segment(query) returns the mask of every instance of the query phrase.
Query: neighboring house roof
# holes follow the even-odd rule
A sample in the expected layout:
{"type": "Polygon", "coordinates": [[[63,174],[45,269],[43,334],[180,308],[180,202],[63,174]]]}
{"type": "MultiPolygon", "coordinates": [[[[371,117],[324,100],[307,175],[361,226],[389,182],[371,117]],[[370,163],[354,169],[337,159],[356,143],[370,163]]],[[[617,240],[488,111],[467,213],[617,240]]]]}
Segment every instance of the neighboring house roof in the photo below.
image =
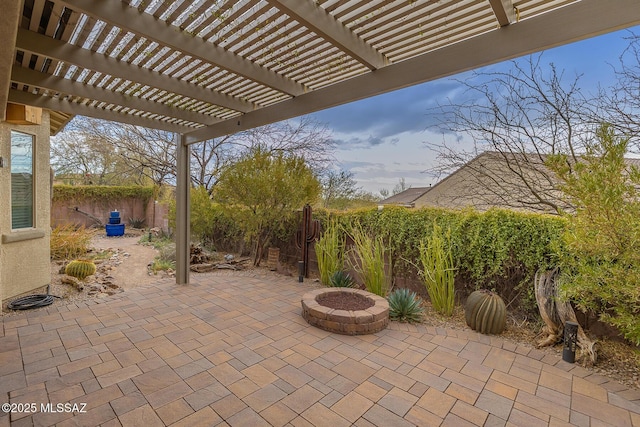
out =
{"type": "MultiPolygon", "coordinates": [[[[437,183],[426,193],[414,201],[415,207],[433,207],[456,208],[473,207],[479,210],[485,210],[495,207],[528,211],[554,213],[559,209],[570,209],[559,190],[557,176],[545,166],[547,155],[532,153],[503,153],[488,151],[480,154],[437,183]],[[525,178],[528,185],[523,184],[525,178]]],[[[628,165],[640,166],[640,159],[629,159],[625,159],[628,165]]]]}
{"type": "Polygon", "coordinates": [[[384,200],[379,203],[385,205],[400,205],[409,207],[413,207],[416,200],[421,197],[431,189],[431,187],[416,187],[407,189],[384,200]]]}

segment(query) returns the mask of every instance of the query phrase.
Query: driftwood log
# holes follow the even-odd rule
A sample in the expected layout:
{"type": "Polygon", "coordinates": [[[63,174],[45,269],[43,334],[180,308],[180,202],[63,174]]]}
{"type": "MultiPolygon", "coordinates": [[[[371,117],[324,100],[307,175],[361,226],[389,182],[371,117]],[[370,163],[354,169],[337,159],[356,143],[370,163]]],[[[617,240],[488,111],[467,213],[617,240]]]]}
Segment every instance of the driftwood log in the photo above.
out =
{"type": "Polygon", "coordinates": [[[61,283],[66,284],[73,286],[77,288],[77,290],[82,291],[84,288],[84,284],[76,278],[71,276],[66,275],[61,277],[61,283]]]}
{"type": "MultiPolygon", "coordinates": [[[[535,292],[537,304],[542,318],[546,325],[541,332],[542,339],[537,344],[537,348],[553,345],[563,340],[564,326],[565,322],[570,321],[578,323],[575,313],[570,303],[560,301],[558,293],[558,286],[557,281],[560,269],[556,268],[552,270],[544,272],[537,272],[535,278],[535,292]]],[[[596,342],[589,339],[580,325],[578,327],[578,340],[577,344],[581,352],[581,357],[587,357],[589,362],[592,364],[596,363],[597,355],[594,347],[596,342]]]]}
{"type": "Polygon", "coordinates": [[[215,270],[219,270],[223,269],[230,270],[244,270],[246,267],[243,265],[252,260],[246,257],[235,260],[231,260],[219,263],[207,263],[191,265],[190,268],[191,271],[200,273],[205,272],[209,272],[215,270]]]}

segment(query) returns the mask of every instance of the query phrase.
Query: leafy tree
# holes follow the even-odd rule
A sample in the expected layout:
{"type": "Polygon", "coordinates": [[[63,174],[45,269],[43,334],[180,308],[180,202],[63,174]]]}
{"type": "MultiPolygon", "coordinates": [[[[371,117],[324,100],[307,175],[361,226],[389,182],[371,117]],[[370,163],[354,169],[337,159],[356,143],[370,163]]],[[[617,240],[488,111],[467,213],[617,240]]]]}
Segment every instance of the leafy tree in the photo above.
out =
{"type": "Polygon", "coordinates": [[[295,155],[288,155],[283,152],[274,152],[261,147],[255,147],[233,164],[224,169],[220,176],[214,192],[214,200],[225,206],[228,212],[245,232],[245,239],[255,242],[254,265],[259,265],[264,249],[277,234],[286,231],[282,229],[287,219],[294,215],[296,210],[302,208],[305,203],[312,203],[318,198],[320,191],[320,183],[303,158],[295,155]]]}
{"type": "Polygon", "coordinates": [[[629,139],[617,137],[611,125],[602,125],[597,131],[595,141],[586,145],[586,154],[576,163],[565,155],[552,156],[549,161],[549,166],[563,181],[562,189],[576,208],[575,214],[567,215],[568,227],[564,235],[565,248],[562,254],[563,275],[561,279],[561,294],[575,302],[581,310],[595,312],[604,321],[619,328],[626,338],[636,344],[640,344],[640,172],[637,166],[629,166],[624,157],[628,149],[629,139]]]}
{"type": "Polygon", "coordinates": [[[322,203],[324,208],[343,209],[349,205],[350,200],[354,198],[359,192],[359,188],[352,172],[342,170],[342,171],[329,170],[321,179],[322,189],[322,203]]]}

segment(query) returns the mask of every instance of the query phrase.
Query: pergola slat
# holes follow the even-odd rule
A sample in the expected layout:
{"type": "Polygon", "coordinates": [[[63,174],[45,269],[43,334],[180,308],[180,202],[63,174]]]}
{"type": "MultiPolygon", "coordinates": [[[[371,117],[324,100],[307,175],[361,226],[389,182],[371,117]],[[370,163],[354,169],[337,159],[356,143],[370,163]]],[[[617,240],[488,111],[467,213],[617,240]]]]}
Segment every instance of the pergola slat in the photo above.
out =
{"type": "Polygon", "coordinates": [[[301,85],[259,66],[215,45],[206,42],[198,37],[194,37],[178,32],[176,28],[147,14],[130,7],[118,0],[102,0],[98,2],[90,0],[64,0],[65,4],[84,13],[97,17],[123,29],[127,30],[164,45],[222,67],[226,69],[277,90],[294,96],[305,92],[305,88],[301,85]]]}
{"type": "Polygon", "coordinates": [[[297,20],[302,22],[305,26],[311,29],[316,33],[372,70],[378,69],[385,66],[390,62],[382,54],[374,49],[357,36],[338,21],[322,9],[317,7],[313,1],[309,0],[266,0],[271,4],[275,6],[297,20]]]}
{"type": "Polygon", "coordinates": [[[106,75],[117,76],[144,84],[162,89],[195,99],[199,99],[235,110],[245,112],[251,111],[255,108],[251,103],[228,96],[179,80],[139,67],[56,40],[19,28],[16,47],[22,50],[56,59],[79,67],[101,72],[106,75]]]}
{"type": "Polygon", "coordinates": [[[192,128],[143,117],[136,115],[119,113],[105,108],[92,107],[87,105],[76,103],[61,99],[33,94],[28,92],[10,89],[8,99],[9,101],[17,104],[29,105],[61,112],[74,115],[78,115],[96,118],[116,122],[124,123],[177,133],[185,133],[192,128]]]}
{"type": "Polygon", "coordinates": [[[173,107],[141,98],[131,96],[121,92],[108,90],[76,82],[70,80],[18,66],[14,66],[11,75],[13,81],[33,87],[41,88],[80,98],[91,99],[107,103],[119,105],[164,116],[201,124],[212,124],[221,120],[203,114],[173,107]]]}
{"type": "Polygon", "coordinates": [[[529,53],[554,47],[570,41],[607,32],[617,28],[624,28],[640,24],[640,9],[637,5],[637,0],[616,0],[620,7],[613,8],[600,0],[583,0],[550,13],[543,14],[514,25],[507,26],[425,54],[390,65],[382,69],[335,84],[286,101],[245,114],[239,118],[221,122],[189,133],[186,139],[188,143],[193,143],[313,112],[383,93],[517,57],[529,53]],[[574,25],[566,25],[570,20],[574,25]]]}

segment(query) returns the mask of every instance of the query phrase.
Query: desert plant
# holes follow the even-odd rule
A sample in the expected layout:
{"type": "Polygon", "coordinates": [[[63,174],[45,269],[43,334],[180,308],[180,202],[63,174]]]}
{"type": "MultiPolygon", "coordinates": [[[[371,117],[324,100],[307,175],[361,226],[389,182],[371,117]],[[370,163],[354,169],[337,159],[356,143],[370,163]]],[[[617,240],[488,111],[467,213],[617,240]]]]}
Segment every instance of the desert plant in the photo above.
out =
{"type": "Polygon", "coordinates": [[[85,255],[88,251],[93,232],[83,227],[77,227],[73,225],[63,225],[52,229],[50,241],[50,255],[52,259],[74,259],[85,255]]]}
{"type": "Polygon", "coordinates": [[[321,283],[328,286],[334,286],[330,284],[333,275],[337,272],[342,272],[344,264],[344,259],[343,255],[344,249],[344,244],[341,238],[340,230],[335,221],[329,223],[323,234],[315,243],[315,249],[321,283]]]}
{"type": "Polygon", "coordinates": [[[388,296],[389,310],[389,315],[392,320],[396,320],[404,322],[420,322],[424,313],[424,310],[421,304],[421,300],[416,293],[408,289],[396,289],[388,296]]]}
{"type": "Polygon", "coordinates": [[[356,284],[352,277],[347,273],[342,270],[338,270],[333,273],[330,277],[328,284],[329,287],[343,287],[352,288],[356,286],[356,284]]]}
{"type": "Polygon", "coordinates": [[[453,258],[451,247],[451,233],[449,229],[445,234],[438,224],[434,222],[432,235],[428,238],[420,242],[420,258],[423,268],[421,272],[424,280],[425,286],[435,311],[444,315],[451,316],[453,312],[455,301],[454,273],[453,258]]]}
{"type": "Polygon", "coordinates": [[[130,217],[129,220],[129,224],[132,228],[141,229],[144,227],[145,219],[146,218],[136,218],[130,217]]]}
{"type": "Polygon", "coordinates": [[[492,291],[486,290],[477,290],[470,294],[465,304],[465,319],[468,326],[477,331],[484,334],[500,334],[504,329],[506,325],[506,307],[501,297],[492,291]]]}
{"type": "Polygon", "coordinates": [[[162,271],[173,270],[175,269],[175,261],[168,260],[160,258],[161,257],[156,257],[152,263],[150,268],[154,275],[158,273],[158,271],[162,271]]]}
{"type": "Polygon", "coordinates": [[[93,261],[87,260],[82,260],[80,259],[72,261],[66,266],[65,270],[65,274],[83,280],[87,277],[96,273],[96,266],[93,261]]]}
{"type": "Polygon", "coordinates": [[[350,234],[354,242],[353,252],[355,256],[355,262],[352,262],[352,268],[359,273],[368,291],[382,297],[386,297],[389,287],[389,281],[385,269],[385,247],[381,236],[372,237],[366,233],[360,225],[356,225],[351,228],[350,234]]]}

